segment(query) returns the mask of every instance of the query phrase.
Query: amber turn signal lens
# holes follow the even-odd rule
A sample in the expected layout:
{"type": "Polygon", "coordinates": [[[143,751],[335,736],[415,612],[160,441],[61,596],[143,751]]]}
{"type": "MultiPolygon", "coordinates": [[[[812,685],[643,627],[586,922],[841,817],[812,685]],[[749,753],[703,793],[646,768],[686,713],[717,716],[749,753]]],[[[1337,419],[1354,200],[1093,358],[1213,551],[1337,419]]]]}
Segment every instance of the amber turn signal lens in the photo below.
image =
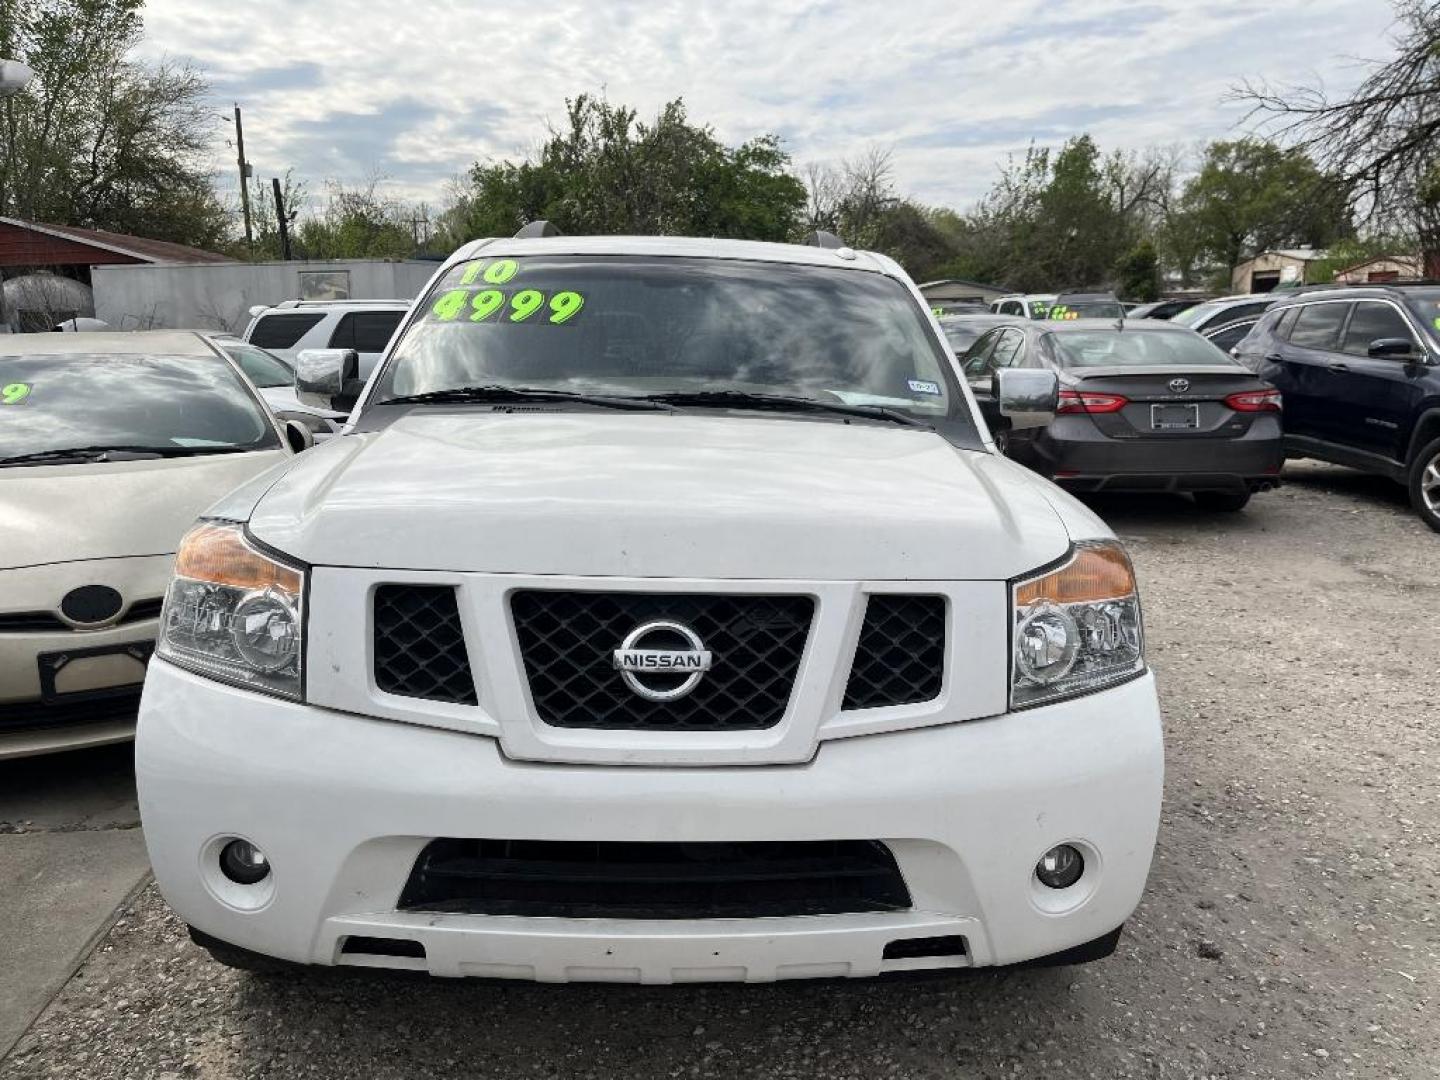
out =
{"type": "Polygon", "coordinates": [[[1102,543],[1079,547],[1069,563],[1050,574],[1016,586],[1015,605],[1021,608],[1043,600],[1059,604],[1089,603],[1126,597],[1136,593],[1135,582],[1130,560],[1122,548],[1115,544],[1102,543]]]}
{"type": "Polygon", "coordinates": [[[175,564],[175,576],[224,585],[247,591],[274,587],[294,595],[302,592],[303,582],[300,572],[276,563],[249,548],[244,542],[240,530],[235,527],[202,522],[191,529],[181,541],[175,564]]]}

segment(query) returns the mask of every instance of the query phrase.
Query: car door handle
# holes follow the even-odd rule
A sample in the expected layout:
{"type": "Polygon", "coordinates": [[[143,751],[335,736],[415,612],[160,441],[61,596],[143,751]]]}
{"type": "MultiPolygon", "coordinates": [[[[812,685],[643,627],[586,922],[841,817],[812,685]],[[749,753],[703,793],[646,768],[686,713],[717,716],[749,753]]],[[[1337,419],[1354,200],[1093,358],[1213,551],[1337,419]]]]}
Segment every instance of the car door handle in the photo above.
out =
{"type": "Polygon", "coordinates": [[[1265,354],[1264,358],[1267,362],[1280,363],[1284,361],[1284,357],[1278,353],[1265,354]]]}
{"type": "Polygon", "coordinates": [[[1349,365],[1343,362],[1332,362],[1327,365],[1329,371],[1336,373],[1345,373],[1350,371],[1349,365]]]}

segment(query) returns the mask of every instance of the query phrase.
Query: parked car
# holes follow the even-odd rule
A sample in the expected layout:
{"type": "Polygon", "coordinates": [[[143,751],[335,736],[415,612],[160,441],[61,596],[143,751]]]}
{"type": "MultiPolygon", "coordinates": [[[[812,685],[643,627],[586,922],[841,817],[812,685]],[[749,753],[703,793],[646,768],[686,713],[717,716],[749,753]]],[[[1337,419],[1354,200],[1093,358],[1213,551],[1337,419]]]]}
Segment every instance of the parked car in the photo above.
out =
{"type": "Polygon", "coordinates": [[[203,335],[228,354],[257,388],[269,407],[283,419],[299,421],[308,427],[317,440],[322,440],[339,431],[347,416],[345,412],[317,408],[299,400],[294,388],[295,372],[292,364],[266,350],[230,335],[207,333],[203,335]]]}
{"type": "Polygon", "coordinates": [[[957,357],[965,352],[981,334],[997,326],[1014,324],[1018,319],[1014,316],[998,316],[987,314],[967,314],[946,316],[938,320],[952,351],[957,357]]]}
{"type": "Polygon", "coordinates": [[[5,521],[0,549],[0,759],[125,740],[132,736],[139,694],[177,544],[190,523],[209,503],[309,444],[305,432],[279,424],[230,360],[191,332],[8,335],[0,343],[0,517],[5,521]]]}
{"type": "Polygon", "coordinates": [[[1251,331],[1259,321],[1260,316],[1252,316],[1232,322],[1217,325],[1202,332],[1202,336],[1218,348],[1232,356],[1236,355],[1233,350],[1251,331]]]}
{"type": "Polygon", "coordinates": [[[1183,299],[1170,299],[1137,305],[1127,311],[1126,318],[1138,319],[1142,318],[1168,320],[1182,312],[1196,306],[1203,301],[1198,298],[1187,298],[1183,299]]]}
{"type": "Polygon", "coordinates": [[[1281,294],[1273,293],[1262,293],[1221,297],[1195,305],[1173,316],[1169,321],[1200,333],[1247,318],[1259,316],[1273,304],[1281,294]]]}
{"type": "MultiPolygon", "coordinates": [[[[348,965],[543,981],[754,981],[1091,959],[1110,953],[1143,888],[1157,829],[1162,783],[1161,730],[1130,560],[1105,524],[1065,493],[997,454],[922,296],[894,261],[818,235],[815,247],[712,239],[554,236],[539,222],[517,238],[473,242],[446,261],[359,400],[348,435],[308,452],[291,471],[215,505],[183,541],[142,708],[136,770],[148,852],[163,895],[212,955],[235,966],[348,965]]],[[[1058,383],[1049,371],[1005,371],[998,403],[1017,428],[1049,417],[1058,383]]],[[[300,356],[300,391],[326,405],[351,381],[354,352],[321,350],[300,356]]]]}
{"type": "Polygon", "coordinates": [[[1000,298],[991,303],[990,311],[996,314],[1022,317],[1028,319],[1040,319],[1045,318],[1057,295],[1052,292],[1042,294],[1017,294],[1000,298]]]}
{"type": "Polygon", "coordinates": [[[997,437],[1009,455],[1072,491],[1189,491],[1200,506],[1217,512],[1243,509],[1253,492],[1275,485],[1283,460],[1280,418],[1281,398],[1274,388],[1193,332],[1164,321],[1115,323],[1107,319],[1018,324],[988,332],[962,358],[965,375],[997,437]],[[1058,415],[1045,427],[1012,432],[992,392],[996,373],[1014,368],[1056,372],[1060,383],[1058,415]]]}
{"type": "Polygon", "coordinates": [[[1405,485],[1417,514],[1431,527],[1440,532],[1440,286],[1371,285],[1304,292],[1278,302],[1236,348],[1240,361],[1279,388],[1285,396],[1285,446],[1290,456],[1316,458],[1382,475],[1405,485]]]}
{"type": "Polygon", "coordinates": [[[300,351],[316,348],[353,349],[359,357],[359,378],[368,378],[385,347],[409,309],[409,302],[404,300],[324,301],[290,300],[271,307],[251,308],[252,318],[243,336],[245,342],[265,349],[293,365],[300,351]]]}

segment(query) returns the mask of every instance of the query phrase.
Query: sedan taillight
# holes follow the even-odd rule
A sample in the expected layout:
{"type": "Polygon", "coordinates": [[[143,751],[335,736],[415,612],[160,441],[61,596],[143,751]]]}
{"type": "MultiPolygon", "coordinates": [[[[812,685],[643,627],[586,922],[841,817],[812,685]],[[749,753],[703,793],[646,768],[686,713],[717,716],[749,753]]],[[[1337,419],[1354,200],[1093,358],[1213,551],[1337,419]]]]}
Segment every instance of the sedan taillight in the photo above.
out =
{"type": "Polygon", "coordinates": [[[1231,409],[1237,412],[1278,412],[1282,410],[1282,396],[1278,390],[1269,390],[1242,392],[1229,395],[1223,401],[1231,409]]]}
{"type": "Polygon", "coordinates": [[[1118,412],[1129,403],[1128,399],[1120,395],[1076,391],[1072,390],[1060,390],[1057,414],[1074,414],[1078,413],[1101,414],[1118,412]]]}

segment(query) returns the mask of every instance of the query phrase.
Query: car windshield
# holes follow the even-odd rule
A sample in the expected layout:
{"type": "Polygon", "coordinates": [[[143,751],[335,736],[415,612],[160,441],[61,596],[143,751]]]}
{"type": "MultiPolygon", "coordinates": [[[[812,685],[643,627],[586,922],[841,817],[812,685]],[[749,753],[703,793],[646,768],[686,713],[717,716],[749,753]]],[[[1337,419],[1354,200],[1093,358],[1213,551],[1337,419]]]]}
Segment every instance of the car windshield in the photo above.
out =
{"type": "Polygon", "coordinates": [[[1218,313],[1224,312],[1237,305],[1233,302],[1216,301],[1202,303],[1186,309],[1178,313],[1169,320],[1173,325],[1188,326],[1194,326],[1199,325],[1209,320],[1218,313]]]}
{"type": "Polygon", "coordinates": [[[1423,325],[1436,337],[1440,339],[1440,287],[1425,287],[1423,288],[1408,288],[1403,291],[1405,302],[1418,317],[1423,325]]]}
{"type": "Polygon", "coordinates": [[[77,449],[152,450],[160,454],[230,452],[278,448],[278,434],[234,368],[218,356],[67,354],[6,355],[0,344],[0,459],[77,449]]]}
{"type": "Polygon", "coordinates": [[[1126,311],[1120,302],[1110,299],[1069,300],[1062,297],[1043,309],[1035,307],[1034,318],[1044,320],[1059,321],[1083,318],[1123,318],[1126,311]]]}
{"type": "Polygon", "coordinates": [[[1126,366],[1234,366],[1235,362],[1222,351],[1204,339],[1192,333],[1130,329],[1120,330],[1097,329],[1051,334],[1050,338],[1061,366],[1067,368],[1126,366]]]}
{"type": "Polygon", "coordinates": [[[965,351],[983,332],[989,328],[987,324],[977,324],[965,322],[955,322],[941,321],[941,327],[953,351],[958,354],[965,351]]]}
{"type": "Polygon", "coordinates": [[[928,328],[927,314],[899,282],[877,273],[780,263],[702,258],[619,256],[548,256],[483,259],[457,265],[428,293],[377,384],[372,402],[476,386],[538,389],[620,397],[721,392],[803,398],[828,405],[880,406],[934,422],[973,426],[949,358],[928,328]]]}
{"type": "Polygon", "coordinates": [[[259,388],[267,388],[292,385],[294,380],[294,371],[277,357],[255,346],[237,342],[220,342],[221,346],[237,363],[252,382],[259,388]]]}

